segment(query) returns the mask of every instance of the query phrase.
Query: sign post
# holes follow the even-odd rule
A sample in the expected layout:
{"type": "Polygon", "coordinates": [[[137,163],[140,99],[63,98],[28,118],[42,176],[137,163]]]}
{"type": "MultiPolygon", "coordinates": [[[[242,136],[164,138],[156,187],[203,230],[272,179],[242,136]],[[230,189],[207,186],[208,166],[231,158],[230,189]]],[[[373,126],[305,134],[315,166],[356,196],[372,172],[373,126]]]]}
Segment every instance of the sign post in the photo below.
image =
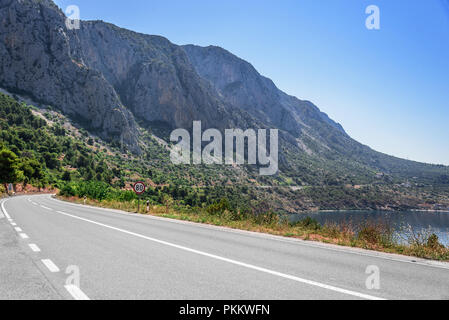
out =
{"type": "Polygon", "coordinates": [[[140,181],[141,182],[136,182],[133,187],[134,192],[138,195],[138,204],[137,213],[139,213],[140,209],[140,196],[145,192],[146,188],[145,183],[140,181]]]}

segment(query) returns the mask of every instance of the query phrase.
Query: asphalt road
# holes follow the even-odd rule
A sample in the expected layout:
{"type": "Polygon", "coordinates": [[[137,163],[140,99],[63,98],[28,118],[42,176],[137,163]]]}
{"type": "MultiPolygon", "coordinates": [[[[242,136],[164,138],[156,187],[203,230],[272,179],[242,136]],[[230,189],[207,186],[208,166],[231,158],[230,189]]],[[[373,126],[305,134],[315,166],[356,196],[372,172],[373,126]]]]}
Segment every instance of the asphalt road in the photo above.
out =
{"type": "Polygon", "coordinates": [[[22,196],[1,200],[0,227],[0,299],[198,299],[227,300],[294,299],[449,299],[449,264],[426,261],[412,258],[285,238],[133,214],[66,203],[44,195],[40,196],[22,196]]]}

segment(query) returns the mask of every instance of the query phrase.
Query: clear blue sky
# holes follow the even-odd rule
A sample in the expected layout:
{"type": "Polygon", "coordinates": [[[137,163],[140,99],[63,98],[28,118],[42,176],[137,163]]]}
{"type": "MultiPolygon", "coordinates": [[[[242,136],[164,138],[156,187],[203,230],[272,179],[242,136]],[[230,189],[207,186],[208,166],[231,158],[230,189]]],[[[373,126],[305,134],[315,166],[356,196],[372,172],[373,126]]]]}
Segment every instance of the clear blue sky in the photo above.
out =
{"type": "Polygon", "coordinates": [[[282,0],[278,1],[242,0],[213,1],[209,0],[135,0],[121,1],[99,0],[56,0],[57,4],[64,10],[69,5],[79,5],[82,20],[99,19],[143,33],[162,35],[177,44],[218,45],[252,63],[260,73],[272,79],[280,89],[299,98],[312,101],[332,118],[341,124],[352,137],[376,150],[404,158],[426,162],[449,164],[449,0],[410,1],[406,0],[282,0]],[[370,4],[378,5],[381,15],[381,29],[377,31],[365,29],[365,8],[370,4]]]}

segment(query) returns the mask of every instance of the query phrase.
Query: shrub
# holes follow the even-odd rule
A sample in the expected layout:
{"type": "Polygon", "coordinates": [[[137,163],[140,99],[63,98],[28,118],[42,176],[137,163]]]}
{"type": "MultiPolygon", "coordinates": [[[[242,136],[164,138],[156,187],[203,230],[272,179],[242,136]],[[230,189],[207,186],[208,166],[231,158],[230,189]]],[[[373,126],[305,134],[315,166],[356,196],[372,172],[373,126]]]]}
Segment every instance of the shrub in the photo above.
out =
{"type": "Polygon", "coordinates": [[[307,217],[294,223],[292,223],[292,226],[299,226],[309,230],[315,230],[313,231],[321,230],[322,227],[320,223],[316,220],[310,217],[307,217]]]}
{"type": "Polygon", "coordinates": [[[426,244],[428,248],[433,249],[441,249],[446,247],[444,245],[440,243],[439,238],[436,234],[432,233],[427,240],[427,242],[426,244]]]}
{"type": "Polygon", "coordinates": [[[75,186],[72,184],[66,183],[68,184],[63,185],[63,186],[60,190],[59,194],[63,196],[72,197],[70,196],[75,196],[77,195],[75,186]]]}
{"type": "Polygon", "coordinates": [[[228,200],[224,198],[220,200],[220,202],[212,204],[206,209],[209,214],[216,215],[222,215],[227,209],[227,211],[231,211],[230,205],[228,200]]]}

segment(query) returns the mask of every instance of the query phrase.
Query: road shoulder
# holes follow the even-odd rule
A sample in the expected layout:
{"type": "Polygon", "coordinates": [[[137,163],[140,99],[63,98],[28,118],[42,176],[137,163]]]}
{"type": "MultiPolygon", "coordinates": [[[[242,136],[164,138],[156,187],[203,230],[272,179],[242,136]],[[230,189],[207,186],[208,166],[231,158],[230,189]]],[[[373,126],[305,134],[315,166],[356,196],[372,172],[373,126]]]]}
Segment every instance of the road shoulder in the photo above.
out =
{"type": "Polygon", "coordinates": [[[17,235],[8,223],[7,219],[0,219],[0,300],[57,300],[62,299],[61,295],[53,288],[49,281],[39,269],[31,258],[24,250],[21,246],[17,235]]]}

